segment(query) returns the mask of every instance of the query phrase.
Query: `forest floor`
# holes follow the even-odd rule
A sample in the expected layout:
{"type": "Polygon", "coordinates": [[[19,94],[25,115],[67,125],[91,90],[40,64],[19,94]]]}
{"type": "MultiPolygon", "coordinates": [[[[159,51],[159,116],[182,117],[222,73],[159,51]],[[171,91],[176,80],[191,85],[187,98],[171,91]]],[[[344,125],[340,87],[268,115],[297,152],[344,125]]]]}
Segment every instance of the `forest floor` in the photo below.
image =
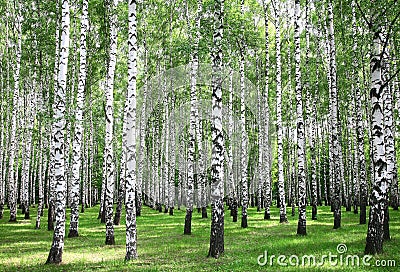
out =
{"type": "MultiPolygon", "coordinates": [[[[137,221],[138,235],[138,259],[127,263],[123,262],[125,254],[125,227],[123,218],[120,226],[115,226],[115,246],[105,246],[105,226],[97,220],[98,206],[85,210],[80,216],[79,238],[66,238],[62,265],[45,265],[52,240],[52,232],[47,231],[47,210],[42,218],[42,229],[34,230],[36,208],[31,208],[31,220],[25,220],[19,212],[17,223],[8,223],[9,211],[5,212],[4,218],[0,220],[0,271],[159,271],[296,271],[300,270],[313,271],[395,271],[400,268],[400,211],[390,211],[390,227],[392,239],[384,244],[384,254],[363,261],[367,225],[358,225],[359,215],[342,210],[342,228],[333,231],[333,218],[328,207],[318,207],[318,220],[310,221],[310,210],[307,210],[307,236],[296,236],[297,217],[288,216],[289,224],[279,224],[279,211],[276,207],[271,210],[272,219],[268,221],[263,220],[263,214],[250,207],[249,212],[248,228],[242,229],[239,222],[233,224],[228,210],[225,217],[225,253],[219,259],[207,258],[210,232],[210,219],[202,219],[197,210],[193,213],[192,235],[183,235],[185,210],[175,210],[174,216],[158,212],[145,207],[137,221]],[[315,257],[315,263],[311,265],[312,257],[315,257]],[[286,256],[278,259],[279,254],[286,256]],[[268,260],[265,264],[265,254],[268,260]],[[358,258],[360,265],[356,266],[358,258]]],[[[65,234],[68,234],[68,222],[65,234]]]]}

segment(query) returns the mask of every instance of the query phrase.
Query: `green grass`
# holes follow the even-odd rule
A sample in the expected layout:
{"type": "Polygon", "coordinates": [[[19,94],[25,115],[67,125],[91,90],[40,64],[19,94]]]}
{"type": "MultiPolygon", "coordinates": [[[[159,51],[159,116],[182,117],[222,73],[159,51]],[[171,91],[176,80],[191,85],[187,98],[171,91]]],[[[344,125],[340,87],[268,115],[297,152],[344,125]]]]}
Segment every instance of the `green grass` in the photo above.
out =
{"type": "Polygon", "coordinates": [[[218,259],[207,258],[210,230],[210,219],[201,219],[201,214],[193,212],[192,235],[183,235],[183,227],[185,212],[176,210],[174,216],[157,212],[146,207],[143,208],[142,216],[138,218],[138,259],[128,263],[124,263],[125,249],[125,231],[124,220],[115,229],[115,246],[105,246],[105,226],[97,221],[98,206],[85,211],[80,218],[79,238],[66,238],[62,265],[44,265],[52,242],[52,232],[47,231],[47,213],[42,218],[42,230],[34,230],[36,209],[31,209],[31,220],[23,220],[23,216],[19,214],[17,223],[8,223],[9,214],[6,210],[4,218],[0,220],[0,271],[173,271],[296,271],[300,270],[313,271],[360,271],[364,270],[379,271],[396,271],[394,267],[375,267],[376,260],[395,260],[397,267],[400,267],[400,258],[397,254],[400,250],[400,211],[391,211],[391,230],[392,240],[384,243],[385,253],[375,257],[370,261],[371,267],[331,266],[327,260],[323,267],[298,266],[281,267],[275,259],[272,267],[268,265],[262,266],[257,265],[257,257],[267,250],[269,256],[283,254],[288,257],[294,254],[300,256],[314,254],[319,261],[323,254],[337,254],[336,248],[338,244],[346,244],[347,254],[363,256],[367,226],[358,224],[358,216],[350,212],[342,212],[342,228],[333,231],[333,219],[328,207],[319,207],[318,221],[307,221],[307,237],[296,236],[297,218],[289,216],[289,224],[279,224],[279,210],[272,208],[272,219],[268,221],[263,220],[263,213],[257,213],[254,208],[249,209],[249,228],[241,229],[240,222],[232,224],[230,216],[225,216],[225,254],[218,259]]]}

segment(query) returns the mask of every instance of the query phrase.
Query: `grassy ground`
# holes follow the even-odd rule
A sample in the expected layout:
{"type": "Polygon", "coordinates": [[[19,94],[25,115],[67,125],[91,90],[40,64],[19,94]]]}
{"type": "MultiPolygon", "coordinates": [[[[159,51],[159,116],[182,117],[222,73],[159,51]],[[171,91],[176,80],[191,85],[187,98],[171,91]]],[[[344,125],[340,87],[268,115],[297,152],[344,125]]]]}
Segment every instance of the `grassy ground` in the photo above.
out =
{"type": "MultiPolygon", "coordinates": [[[[97,220],[98,207],[94,207],[81,214],[79,234],[79,238],[66,238],[62,265],[45,265],[52,239],[52,232],[47,231],[47,222],[42,220],[42,230],[34,230],[36,209],[31,209],[32,220],[24,220],[20,213],[17,223],[8,223],[9,212],[0,222],[0,271],[166,271],[296,271],[300,270],[317,271],[360,271],[364,270],[379,271],[396,271],[400,266],[400,258],[397,254],[400,250],[400,212],[391,211],[391,230],[392,240],[384,244],[385,253],[368,261],[371,266],[347,266],[345,259],[347,255],[358,255],[362,264],[362,254],[364,249],[367,226],[358,224],[358,216],[350,212],[342,212],[342,229],[332,230],[333,219],[328,207],[319,207],[318,221],[307,221],[308,236],[304,237],[296,236],[297,218],[289,217],[289,224],[279,224],[279,212],[277,208],[272,209],[272,220],[264,222],[262,213],[257,213],[254,208],[249,209],[249,227],[243,230],[238,223],[232,223],[229,216],[225,216],[225,254],[218,259],[206,258],[209,246],[210,219],[201,219],[201,214],[194,213],[192,225],[192,236],[183,235],[183,227],[185,212],[176,210],[174,216],[157,212],[145,207],[142,216],[138,218],[138,260],[127,263],[123,261],[125,254],[125,230],[123,219],[121,225],[115,227],[116,246],[105,246],[105,226],[97,220]],[[301,266],[303,255],[315,255],[317,263],[321,261],[322,255],[328,255],[329,253],[343,256],[343,265],[331,265],[328,258],[323,266],[301,266]],[[287,259],[282,261],[290,265],[286,267],[279,265],[275,256],[272,267],[268,263],[261,267],[257,262],[257,257],[268,251],[268,262],[271,255],[286,255],[287,259]],[[345,244],[348,252],[337,254],[337,244],[345,244]],[[288,259],[295,263],[295,257],[289,257],[294,254],[299,257],[300,266],[291,266],[288,259]],[[378,267],[378,263],[394,266],[387,260],[395,260],[397,268],[391,267],[378,267]]],[[[47,219],[46,212],[43,219],[47,219]]]]}

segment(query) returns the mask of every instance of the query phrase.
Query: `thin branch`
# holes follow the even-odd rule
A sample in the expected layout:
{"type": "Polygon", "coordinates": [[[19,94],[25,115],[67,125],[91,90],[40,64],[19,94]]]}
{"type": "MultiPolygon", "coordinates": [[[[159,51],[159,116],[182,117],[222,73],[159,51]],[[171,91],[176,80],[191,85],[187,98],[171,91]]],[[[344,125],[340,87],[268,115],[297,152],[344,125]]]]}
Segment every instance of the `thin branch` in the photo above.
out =
{"type": "Polygon", "coordinates": [[[383,85],[379,88],[381,89],[386,88],[384,87],[388,86],[389,82],[394,78],[395,78],[398,73],[400,72],[400,68],[399,67],[395,73],[391,75],[389,79],[384,82],[386,83],[382,84],[383,85]]]}
{"type": "Polygon", "coordinates": [[[397,0],[394,0],[392,4],[392,5],[391,5],[385,9],[377,16],[376,17],[376,18],[380,18],[382,16],[386,13],[388,9],[392,7],[393,4],[396,4],[397,0]]]}
{"type": "Polygon", "coordinates": [[[383,58],[383,57],[385,50],[388,45],[389,39],[391,35],[391,33],[390,35],[392,29],[394,25],[394,24],[399,17],[400,16],[400,12],[398,12],[396,16],[391,22],[388,29],[387,30],[385,42],[381,53],[380,54],[380,62],[383,58]]]}
{"type": "Polygon", "coordinates": [[[369,28],[372,28],[372,24],[371,21],[369,21],[366,17],[366,16],[358,2],[359,1],[355,1],[355,4],[356,2],[358,8],[360,11],[362,16],[369,28]]]}

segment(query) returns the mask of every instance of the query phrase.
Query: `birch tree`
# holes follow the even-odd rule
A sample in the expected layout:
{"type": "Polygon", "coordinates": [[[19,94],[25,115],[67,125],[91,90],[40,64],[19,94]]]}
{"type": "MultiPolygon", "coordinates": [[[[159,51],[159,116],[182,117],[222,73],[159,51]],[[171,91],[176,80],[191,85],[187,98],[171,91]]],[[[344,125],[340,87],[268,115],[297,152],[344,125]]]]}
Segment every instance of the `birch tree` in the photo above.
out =
{"type": "Polygon", "coordinates": [[[270,166],[270,162],[269,129],[269,115],[270,117],[268,100],[269,92],[269,39],[268,26],[269,22],[268,17],[268,5],[267,0],[263,0],[264,19],[265,25],[265,88],[263,93],[264,115],[264,130],[263,153],[263,171],[262,175],[264,180],[264,194],[265,198],[264,202],[265,210],[264,219],[270,219],[271,192],[270,166]]]}
{"type": "Polygon", "coordinates": [[[81,25],[80,36],[80,47],[79,51],[80,55],[80,63],[77,96],[77,108],[75,112],[75,135],[73,141],[72,176],[72,181],[71,182],[72,186],[71,190],[72,194],[71,201],[71,216],[70,227],[68,237],[78,237],[79,211],[80,181],[80,173],[82,161],[82,148],[83,126],[83,114],[84,98],[86,79],[86,58],[87,54],[86,49],[86,39],[89,21],[88,20],[88,0],[83,0],[82,5],[81,25]]]}
{"type": "MultiPolygon", "coordinates": [[[[240,58],[239,62],[240,84],[240,95],[241,93],[240,101],[241,139],[241,183],[242,191],[241,189],[242,197],[242,214],[241,227],[246,229],[248,225],[247,220],[248,194],[248,188],[247,165],[247,149],[246,151],[247,143],[246,126],[245,109],[246,111],[245,102],[244,65],[245,59],[245,51],[244,30],[244,26],[242,21],[241,28],[241,33],[242,41],[244,44],[240,46],[240,58]]],[[[241,0],[241,10],[242,20],[244,20],[244,0],[241,0]]]]}
{"type": "Polygon", "coordinates": [[[16,164],[17,150],[16,132],[17,128],[17,118],[19,107],[19,103],[20,89],[19,85],[21,62],[22,47],[21,43],[22,37],[22,5],[20,1],[17,1],[17,7],[15,24],[17,39],[15,58],[14,81],[14,86],[13,105],[11,119],[10,146],[9,158],[8,189],[8,203],[10,207],[10,222],[15,222],[17,213],[17,198],[16,194],[17,188],[17,181],[15,178],[15,169],[19,169],[14,165],[16,164]]]}
{"type": "Polygon", "coordinates": [[[196,31],[195,35],[191,34],[190,36],[194,39],[194,46],[191,53],[191,63],[190,82],[190,119],[189,136],[188,159],[188,169],[187,192],[187,197],[186,214],[185,221],[184,234],[191,234],[191,224],[193,208],[193,204],[194,178],[195,174],[194,170],[195,162],[195,153],[196,131],[196,127],[197,93],[197,82],[198,60],[198,50],[199,36],[197,30],[200,26],[200,22],[202,7],[202,1],[198,1],[198,6],[196,20],[196,25],[194,30],[188,30],[191,32],[196,31]]]}
{"type": "Polygon", "coordinates": [[[297,126],[297,153],[298,187],[299,216],[298,223],[297,234],[302,235],[306,235],[306,185],[305,162],[305,134],[303,114],[302,93],[301,78],[300,55],[301,54],[300,47],[300,35],[299,31],[300,11],[300,0],[295,0],[295,16],[294,31],[295,53],[295,79],[296,104],[297,126]]]}
{"type": "Polygon", "coordinates": [[[224,141],[222,129],[222,49],[223,27],[223,20],[224,0],[216,0],[213,5],[214,19],[213,47],[212,52],[213,69],[212,76],[212,123],[211,127],[212,131],[212,154],[211,177],[211,204],[212,208],[211,219],[211,224],[210,245],[208,257],[218,258],[224,251],[224,202],[223,204],[224,190],[223,178],[224,172],[223,167],[224,141]]]}
{"type": "Polygon", "coordinates": [[[387,178],[387,160],[385,154],[384,123],[383,93],[384,91],[382,79],[382,63],[381,55],[382,47],[381,43],[382,39],[382,34],[380,26],[373,26],[376,27],[372,30],[373,38],[373,45],[370,59],[371,79],[370,97],[372,109],[371,114],[372,144],[373,154],[372,158],[373,162],[373,185],[372,192],[370,196],[370,207],[368,227],[365,250],[365,254],[375,254],[383,252],[383,235],[384,215],[387,204],[387,192],[389,184],[387,178]]]}
{"type": "Polygon", "coordinates": [[[54,115],[55,119],[54,124],[54,129],[52,133],[54,153],[54,162],[55,184],[56,194],[55,205],[56,223],[53,236],[53,241],[46,264],[53,263],[58,264],[62,262],[62,257],[64,245],[65,227],[66,192],[65,167],[64,153],[65,151],[64,147],[65,123],[65,108],[66,96],[67,74],[69,47],[70,21],[69,4],[69,0],[63,0],[62,3],[61,31],[60,58],[58,72],[58,81],[54,104],[54,115]]]}
{"type": "Polygon", "coordinates": [[[280,223],[287,223],[285,192],[284,170],[283,167],[283,138],[282,115],[282,79],[281,48],[280,25],[280,0],[275,0],[274,3],[275,25],[276,31],[275,41],[276,43],[276,90],[276,97],[277,133],[278,159],[278,189],[280,209],[280,223]]]}
{"type": "Polygon", "coordinates": [[[136,12],[137,0],[131,0],[129,3],[128,15],[129,25],[129,36],[128,45],[129,49],[128,68],[128,76],[129,80],[127,97],[129,106],[125,121],[127,130],[126,138],[126,151],[127,151],[125,191],[126,191],[125,205],[126,211],[126,253],[125,260],[130,260],[138,257],[136,247],[137,242],[136,229],[136,209],[135,204],[136,176],[136,88],[137,66],[137,33],[136,12]]]}
{"type": "Polygon", "coordinates": [[[105,193],[105,203],[106,235],[106,239],[105,243],[108,245],[115,245],[113,222],[113,208],[114,186],[114,167],[113,132],[114,123],[113,112],[113,96],[114,78],[116,62],[117,46],[117,20],[116,9],[118,4],[118,0],[113,0],[110,7],[110,37],[109,60],[105,92],[106,102],[106,125],[105,148],[104,155],[105,153],[105,186],[106,184],[105,193]]]}
{"type": "Polygon", "coordinates": [[[340,228],[341,222],[341,212],[340,189],[340,166],[339,145],[338,118],[337,86],[336,63],[336,59],[335,38],[334,34],[333,13],[332,0],[328,1],[328,22],[329,30],[328,32],[330,60],[329,62],[330,66],[329,68],[330,80],[330,97],[331,117],[330,115],[331,123],[331,133],[330,152],[333,160],[332,164],[333,168],[331,174],[333,193],[332,199],[333,203],[334,221],[334,229],[340,228]]]}

